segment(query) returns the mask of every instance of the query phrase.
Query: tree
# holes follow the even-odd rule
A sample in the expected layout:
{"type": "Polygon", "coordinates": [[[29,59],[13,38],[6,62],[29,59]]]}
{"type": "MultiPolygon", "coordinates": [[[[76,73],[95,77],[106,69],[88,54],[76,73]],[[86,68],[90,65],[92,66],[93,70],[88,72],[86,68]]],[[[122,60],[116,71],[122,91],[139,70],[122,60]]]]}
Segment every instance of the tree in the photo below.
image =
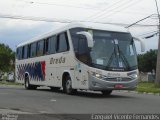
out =
{"type": "Polygon", "coordinates": [[[138,67],[140,71],[145,72],[152,72],[152,70],[156,70],[157,56],[157,50],[152,50],[148,51],[148,52],[144,54],[138,55],[138,67]]]}
{"type": "Polygon", "coordinates": [[[12,48],[8,48],[10,47],[4,44],[0,44],[0,71],[5,72],[7,72],[14,69],[14,65],[15,53],[10,49],[12,48]]]}

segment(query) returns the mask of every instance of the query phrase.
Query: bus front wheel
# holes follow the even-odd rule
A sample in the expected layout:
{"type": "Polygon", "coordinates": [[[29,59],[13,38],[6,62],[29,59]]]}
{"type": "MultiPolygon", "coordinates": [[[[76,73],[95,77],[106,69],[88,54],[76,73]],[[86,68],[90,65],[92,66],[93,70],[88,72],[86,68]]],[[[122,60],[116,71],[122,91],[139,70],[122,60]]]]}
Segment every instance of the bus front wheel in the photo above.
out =
{"type": "Polygon", "coordinates": [[[65,93],[69,94],[73,94],[76,90],[72,88],[72,82],[70,76],[66,76],[65,79],[65,83],[63,87],[65,93]]]}

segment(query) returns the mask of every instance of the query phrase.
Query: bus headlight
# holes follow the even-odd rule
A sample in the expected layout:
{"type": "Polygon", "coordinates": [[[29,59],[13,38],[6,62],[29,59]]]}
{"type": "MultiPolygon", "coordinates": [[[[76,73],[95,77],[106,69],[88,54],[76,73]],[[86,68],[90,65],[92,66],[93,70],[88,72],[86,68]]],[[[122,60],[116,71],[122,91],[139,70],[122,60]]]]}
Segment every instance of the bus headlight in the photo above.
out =
{"type": "Polygon", "coordinates": [[[131,77],[133,79],[138,79],[138,75],[137,74],[133,74],[128,77],[131,77]]]}
{"type": "Polygon", "coordinates": [[[92,76],[93,76],[99,79],[103,79],[105,77],[103,75],[98,73],[92,72],[91,71],[92,76]]]}
{"type": "Polygon", "coordinates": [[[102,76],[100,74],[96,73],[95,72],[95,77],[100,78],[102,76]]]}

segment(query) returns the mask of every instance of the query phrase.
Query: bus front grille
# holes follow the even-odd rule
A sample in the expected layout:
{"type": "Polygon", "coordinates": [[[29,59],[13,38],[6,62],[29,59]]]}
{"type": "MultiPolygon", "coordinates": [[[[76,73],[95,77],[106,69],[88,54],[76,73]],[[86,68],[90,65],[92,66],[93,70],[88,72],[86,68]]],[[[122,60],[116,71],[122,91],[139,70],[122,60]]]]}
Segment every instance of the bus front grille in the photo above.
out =
{"type": "Polygon", "coordinates": [[[116,77],[112,78],[106,78],[102,79],[105,80],[109,82],[128,82],[132,80],[131,78],[127,77],[122,77],[124,78],[120,77],[116,77]]]}

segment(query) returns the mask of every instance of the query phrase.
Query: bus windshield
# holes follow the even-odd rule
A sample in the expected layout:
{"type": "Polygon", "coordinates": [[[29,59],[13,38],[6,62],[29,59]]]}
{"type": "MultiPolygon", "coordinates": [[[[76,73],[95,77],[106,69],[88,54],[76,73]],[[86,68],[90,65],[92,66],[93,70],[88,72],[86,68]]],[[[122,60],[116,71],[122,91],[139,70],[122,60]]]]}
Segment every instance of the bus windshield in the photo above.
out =
{"type": "Polygon", "coordinates": [[[94,45],[91,49],[87,47],[87,40],[81,36],[81,37],[77,35],[76,34],[77,31],[83,31],[80,28],[78,29],[71,30],[71,35],[76,56],[80,61],[93,67],[106,70],[115,71],[119,71],[132,70],[137,69],[137,56],[135,48],[134,42],[130,33],[112,32],[108,31],[96,30],[91,30],[85,29],[85,31],[87,31],[91,33],[93,35],[94,45]]]}

